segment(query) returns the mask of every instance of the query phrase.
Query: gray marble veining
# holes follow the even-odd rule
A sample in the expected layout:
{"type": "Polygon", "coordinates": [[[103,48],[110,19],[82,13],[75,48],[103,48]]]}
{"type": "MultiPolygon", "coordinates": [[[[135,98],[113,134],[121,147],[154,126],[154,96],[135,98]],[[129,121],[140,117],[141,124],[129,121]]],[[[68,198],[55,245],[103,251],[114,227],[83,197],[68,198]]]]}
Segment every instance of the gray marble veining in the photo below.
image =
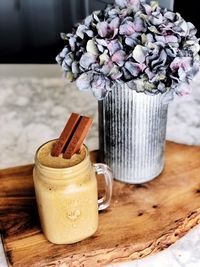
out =
{"type": "MultiPolygon", "coordinates": [[[[91,130],[86,142],[90,150],[98,148],[98,123],[97,102],[90,92],[80,92],[76,89],[74,84],[70,84],[60,78],[36,79],[38,78],[15,78],[3,79],[0,79],[0,146],[1,150],[0,157],[0,168],[4,168],[33,162],[34,154],[37,148],[45,141],[58,137],[59,134],[71,112],[76,112],[90,116],[94,118],[93,129],[91,130]]],[[[185,97],[178,97],[171,103],[169,107],[167,131],[167,139],[186,144],[200,145],[200,75],[194,83],[194,87],[192,95],[185,97]]],[[[196,267],[200,266],[200,226],[197,226],[188,234],[169,248],[162,252],[154,256],[148,257],[142,260],[136,261],[129,263],[123,263],[116,266],[149,267],[177,267],[181,266],[188,267],[196,267]]],[[[0,267],[6,266],[2,256],[3,252],[0,246],[0,267]]]]}
{"type": "Polygon", "coordinates": [[[167,135],[167,139],[180,143],[192,145],[200,145],[200,75],[198,75],[193,82],[193,89],[192,94],[182,97],[176,96],[173,102],[169,106],[168,118],[167,135]]]}
{"type": "MultiPolygon", "coordinates": [[[[0,168],[33,162],[33,153],[39,145],[49,139],[56,138],[63,127],[70,113],[74,111],[90,116],[94,118],[93,128],[90,133],[87,139],[87,143],[90,149],[94,149],[98,147],[98,124],[97,102],[90,92],[81,92],[76,89],[74,84],[70,84],[60,78],[41,79],[31,78],[20,79],[14,78],[12,79],[0,79],[0,113],[1,131],[0,130],[1,150],[5,152],[0,154],[0,168]]],[[[184,97],[176,97],[174,101],[170,104],[169,109],[167,133],[167,139],[186,144],[200,144],[200,87],[197,79],[194,85],[195,87],[192,95],[184,97]]]]}
{"type": "Polygon", "coordinates": [[[0,154],[0,168],[3,168],[11,166],[25,164],[33,161],[35,151],[40,145],[48,140],[58,137],[60,132],[63,128],[71,112],[76,112],[93,117],[94,118],[93,129],[91,130],[86,142],[91,150],[98,147],[97,140],[98,136],[97,129],[97,101],[89,92],[81,93],[74,87],[74,84],[69,84],[65,81],[61,79],[30,79],[0,79],[0,97],[1,131],[0,130],[1,150],[5,152],[0,154]]]}

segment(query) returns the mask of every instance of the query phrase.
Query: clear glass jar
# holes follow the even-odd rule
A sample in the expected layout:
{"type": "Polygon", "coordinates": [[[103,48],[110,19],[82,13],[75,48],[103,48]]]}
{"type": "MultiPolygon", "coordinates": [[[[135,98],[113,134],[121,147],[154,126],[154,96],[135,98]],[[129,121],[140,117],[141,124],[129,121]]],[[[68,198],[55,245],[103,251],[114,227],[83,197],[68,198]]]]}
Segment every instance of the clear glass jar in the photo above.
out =
{"type": "Polygon", "coordinates": [[[86,152],[86,156],[79,164],[66,168],[54,168],[45,166],[39,161],[37,156],[41,146],[36,153],[35,162],[35,166],[33,172],[34,185],[40,220],[44,234],[49,241],[56,244],[68,244],[77,242],[86,238],[94,234],[98,227],[98,211],[107,208],[110,203],[112,192],[112,174],[107,165],[101,164],[92,164],[90,160],[90,156],[87,148],[85,146],[86,152]],[[97,181],[95,172],[100,174],[104,174],[106,187],[105,196],[99,200],[98,199],[97,181]]]}

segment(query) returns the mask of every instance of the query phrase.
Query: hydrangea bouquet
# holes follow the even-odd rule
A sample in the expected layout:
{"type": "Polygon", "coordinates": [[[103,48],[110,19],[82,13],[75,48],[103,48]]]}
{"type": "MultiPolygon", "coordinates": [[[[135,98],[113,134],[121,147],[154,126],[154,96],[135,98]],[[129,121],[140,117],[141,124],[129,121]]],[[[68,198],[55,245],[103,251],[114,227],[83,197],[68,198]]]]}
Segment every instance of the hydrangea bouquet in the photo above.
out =
{"type": "Polygon", "coordinates": [[[157,2],[153,1],[149,4],[142,0],[115,0],[115,3],[109,5],[103,10],[95,11],[82,22],[74,27],[73,32],[68,34],[62,33],[61,36],[64,40],[66,44],[62,51],[56,58],[57,62],[61,65],[66,77],[71,81],[76,80],[77,85],[80,90],[84,90],[91,89],[98,100],[103,99],[116,83],[126,83],[131,89],[153,95],[160,93],[166,93],[167,98],[171,98],[174,92],[181,96],[190,93],[190,82],[199,69],[199,41],[196,35],[196,30],[193,24],[184,20],[179,13],[176,13],[163,8],[159,7],[157,2]]]}

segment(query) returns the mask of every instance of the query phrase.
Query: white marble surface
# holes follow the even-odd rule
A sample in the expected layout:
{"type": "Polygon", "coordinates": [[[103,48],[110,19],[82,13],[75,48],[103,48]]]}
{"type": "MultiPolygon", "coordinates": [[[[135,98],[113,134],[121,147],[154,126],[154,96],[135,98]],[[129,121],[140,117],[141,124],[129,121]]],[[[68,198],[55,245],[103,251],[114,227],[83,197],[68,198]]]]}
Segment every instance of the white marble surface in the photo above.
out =
{"type": "MultiPolygon", "coordinates": [[[[69,84],[60,77],[58,78],[48,78],[44,79],[32,78],[0,78],[0,123],[1,127],[0,134],[0,148],[3,153],[0,153],[0,168],[4,168],[33,162],[34,153],[38,146],[49,139],[56,138],[63,127],[70,113],[74,111],[93,117],[94,119],[93,129],[87,139],[87,144],[90,150],[98,148],[97,117],[97,102],[89,92],[87,93],[80,92],[76,89],[74,84],[69,84]]],[[[176,99],[170,106],[169,111],[167,133],[167,139],[182,143],[200,145],[200,75],[194,83],[193,95],[176,99]]],[[[170,266],[177,267],[182,266],[186,267],[200,266],[200,226],[198,226],[176,243],[164,251],[155,255],[141,260],[128,263],[117,264],[116,266],[149,267],[166,267],[170,266]]],[[[6,266],[1,245],[0,247],[0,267],[6,266]]]]}
{"type": "Polygon", "coordinates": [[[40,145],[46,141],[57,137],[64,126],[68,117],[73,111],[90,116],[94,118],[93,130],[90,131],[89,139],[87,139],[90,150],[91,149],[97,148],[97,102],[89,92],[85,93],[80,93],[74,86],[74,84],[68,84],[63,78],[41,79],[35,79],[23,78],[21,79],[0,79],[0,105],[1,123],[2,127],[0,132],[1,148],[4,153],[0,153],[0,168],[25,164],[29,162],[33,162],[34,152],[40,145]]]}

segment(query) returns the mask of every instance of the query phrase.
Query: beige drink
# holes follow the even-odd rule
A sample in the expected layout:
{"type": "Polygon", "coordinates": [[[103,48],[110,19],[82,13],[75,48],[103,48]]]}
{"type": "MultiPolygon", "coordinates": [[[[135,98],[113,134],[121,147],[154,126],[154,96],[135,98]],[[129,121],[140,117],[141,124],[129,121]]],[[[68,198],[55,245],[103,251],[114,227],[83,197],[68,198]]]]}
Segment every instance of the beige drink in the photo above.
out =
{"type": "MultiPolygon", "coordinates": [[[[36,159],[34,171],[33,173],[36,197],[41,224],[44,233],[48,240],[56,244],[68,244],[77,242],[94,234],[98,226],[98,206],[97,185],[95,173],[94,169],[90,161],[88,150],[84,145],[82,146],[79,154],[73,155],[71,159],[63,159],[62,156],[56,157],[51,156],[52,147],[55,141],[50,141],[42,146],[36,153],[36,159]]],[[[107,206],[110,205],[108,201],[107,206]]]]}

